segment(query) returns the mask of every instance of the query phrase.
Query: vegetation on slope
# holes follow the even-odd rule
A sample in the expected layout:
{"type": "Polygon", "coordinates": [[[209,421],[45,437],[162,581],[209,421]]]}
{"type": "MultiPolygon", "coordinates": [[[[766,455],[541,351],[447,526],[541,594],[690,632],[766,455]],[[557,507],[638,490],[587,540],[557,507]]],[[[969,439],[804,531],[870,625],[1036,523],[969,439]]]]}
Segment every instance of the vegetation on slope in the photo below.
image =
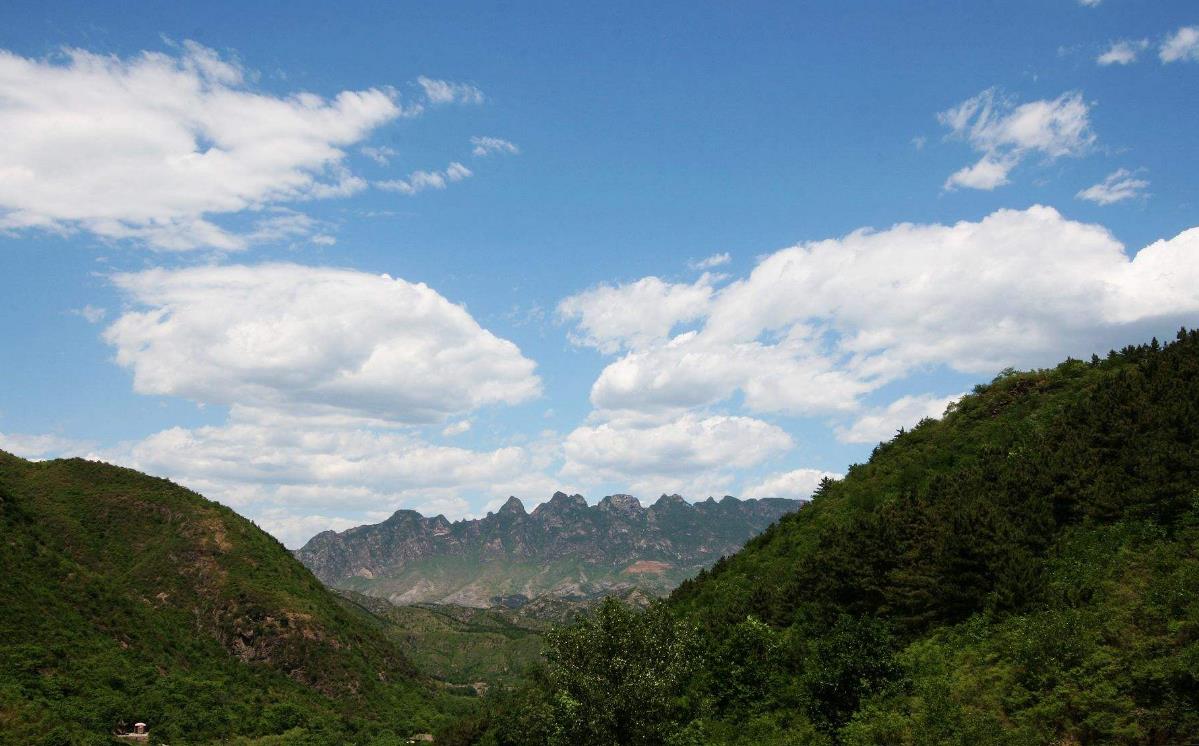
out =
{"type": "Polygon", "coordinates": [[[427,687],[418,681],[414,668],[368,614],[344,607],[274,539],[232,511],[169,482],[105,464],[76,459],[33,463],[0,452],[0,732],[19,743],[108,743],[113,730],[140,720],[150,724],[154,737],[173,743],[205,743],[233,738],[286,734],[277,743],[368,742],[427,729],[440,720],[427,687]]]}
{"type": "MultiPolygon", "coordinates": [[[[551,595],[542,595],[513,607],[497,606],[482,608],[441,604],[398,606],[379,598],[344,590],[334,590],[346,604],[372,614],[420,672],[446,684],[488,689],[495,685],[510,685],[521,682],[543,659],[544,637],[553,627],[567,624],[595,612],[604,599],[571,600],[551,595]]],[[[652,597],[637,588],[608,596],[628,607],[642,609],[651,603],[652,597]]]]}
{"type": "Polygon", "coordinates": [[[543,645],[542,634],[552,626],[549,622],[501,607],[489,609],[444,605],[395,606],[385,600],[348,591],[335,591],[342,597],[368,611],[383,622],[383,629],[422,673],[449,684],[463,685],[509,683],[516,681],[531,667],[539,662],[543,645]]]}
{"type": "Polygon", "coordinates": [[[1006,372],[954,406],[941,421],[926,421],[877,448],[867,464],[854,466],[843,480],[823,484],[810,507],[785,517],[735,555],[678,588],[668,604],[641,615],[612,603],[593,619],[550,635],[549,666],[534,683],[496,699],[489,714],[464,721],[445,733],[444,742],[509,744],[794,743],[913,744],[1178,743],[1199,741],[1199,334],[1183,330],[1174,344],[1135,346],[1089,362],[1070,360],[1049,371],[1006,372]]]}

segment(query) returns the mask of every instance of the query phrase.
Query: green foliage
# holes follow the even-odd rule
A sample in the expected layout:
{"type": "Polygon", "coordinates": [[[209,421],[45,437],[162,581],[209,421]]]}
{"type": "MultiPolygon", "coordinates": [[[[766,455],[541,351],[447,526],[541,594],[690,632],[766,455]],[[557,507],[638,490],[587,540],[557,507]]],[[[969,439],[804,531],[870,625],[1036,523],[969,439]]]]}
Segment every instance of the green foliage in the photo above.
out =
{"type": "Polygon", "coordinates": [[[574,744],[627,744],[631,746],[661,744],[684,718],[679,695],[700,665],[698,638],[686,624],[675,620],[663,606],[657,604],[640,613],[611,598],[607,600],[593,613],[572,626],[553,630],[548,636],[549,680],[557,695],[554,701],[557,729],[563,742],[574,744]]]}
{"type": "Polygon", "coordinates": [[[0,700],[0,732],[17,743],[110,743],[110,734],[139,720],[150,724],[153,737],[172,743],[205,743],[225,739],[276,736],[275,743],[366,742],[385,731],[403,735],[430,728],[445,718],[438,707],[456,709],[454,700],[439,702],[391,640],[363,612],[343,607],[277,541],[231,511],[167,481],[99,463],[77,460],[31,463],[0,452],[0,700]]]}
{"type": "MultiPolygon", "coordinates": [[[[1087,363],[1070,360],[1048,371],[1006,371],[959,402],[939,421],[927,420],[877,447],[868,463],[851,467],[843,480],[822,482],[811,505],[780,520],[743,549],[675,590],[668,607],[683,629],[699,629],[698,672],[653,693],[656,702],[672,702],[671,717],[658,719],[660,742],[916,744],[1181,743],[1199,742],[1199,333],[1183,330],[1173,344],[1131,347],[1087,363]]],[[[524,701],[557,704],[565,698],[578,713],[602,712],[612,692],[601,685],[583,686],[558,674],[523,692],[524,701]]],[[[591,626],[574,631],[571,660],[624,659],[638,648],[624,626],[591,626]]],[[[588,718],[573,737],[583,743],[621,743],[599,718],[588,718]]]]}
{"type": "Polygon", "coordinates": [[[384,633],[395,641],[421,672],[442,681],[463,686],[480,682],[489,685],[511,683],[523,676],[528,668],[540,662],[544,643],[542,636],[551,624],[504,609],[482,609],[441,605],[397,606],[353,594],[364,603],[371,603],[373,613],[386,622],[384,633]]]}

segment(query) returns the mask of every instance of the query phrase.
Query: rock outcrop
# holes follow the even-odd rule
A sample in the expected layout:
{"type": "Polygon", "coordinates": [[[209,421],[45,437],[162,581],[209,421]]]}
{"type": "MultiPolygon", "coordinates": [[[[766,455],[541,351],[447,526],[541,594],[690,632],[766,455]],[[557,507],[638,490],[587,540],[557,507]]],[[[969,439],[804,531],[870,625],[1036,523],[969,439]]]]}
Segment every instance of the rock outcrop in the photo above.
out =
{"type": "Polygon", "coordinates": [[[553,595],[575,599],[637,587],[658,595],[735,550],[784,514],[799,508],[801,501],[772,498],[741,500],[728,496],[692,504],[677,495],[664,495],[647,508],[631,495],[609,495],[590,507],[582,496],[557,493],[529,513],[517,497],[510,497],[499,510],[481,519],[450,522],[443,516],[425,517],[411,510],[399,510],[383,523],[316,535],[294,554],[327,585],[386,598],[396,603],[443,602],[486,607],[494,597],[553,595]]]}

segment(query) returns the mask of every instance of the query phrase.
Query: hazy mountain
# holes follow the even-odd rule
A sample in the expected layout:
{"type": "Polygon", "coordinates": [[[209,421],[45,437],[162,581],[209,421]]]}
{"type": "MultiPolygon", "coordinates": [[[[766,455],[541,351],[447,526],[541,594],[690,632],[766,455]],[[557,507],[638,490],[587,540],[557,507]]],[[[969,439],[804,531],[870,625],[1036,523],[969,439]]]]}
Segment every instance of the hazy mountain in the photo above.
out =
{"type": "Polygon", "coordinates": [[[546,594],[575,598],[638,587],[660,595],[739,547],[783,515],[799,508],[801,501],[770,498],[743,501],[729,496],[692,505],[677,495],[663,496],[647,508],[631,495],[611,495],[590,507],[582,496],[558,493],[529,513],[515,496],[486,518],[451,522],[442,516],[429,518],[409,510],[398,511],[383,523],[316,535],[294,554],[325,583],[402,603],[435,602],[481,607],[493,605],[499,597],[529,598],[546,594]]]}

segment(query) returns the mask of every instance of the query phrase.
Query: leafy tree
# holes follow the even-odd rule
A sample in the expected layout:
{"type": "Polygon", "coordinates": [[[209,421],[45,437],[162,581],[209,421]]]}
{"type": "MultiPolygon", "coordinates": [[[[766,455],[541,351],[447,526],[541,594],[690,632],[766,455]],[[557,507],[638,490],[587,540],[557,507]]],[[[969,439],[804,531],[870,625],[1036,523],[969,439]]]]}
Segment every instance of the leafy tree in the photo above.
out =
{"type": "Polygon", "coordinates": [[[702,662],[696,632],[687,624],[676,620],[662,604],[656,604],[641,613],[613,599],[607,599],[594,613],[577,624],[551,632],[548,637],[549,682],[555,691],[554,706],[558,740],[568,744],[627,744],[631,746],[661,744],[689,718],[683,693],[702,662]]]}

